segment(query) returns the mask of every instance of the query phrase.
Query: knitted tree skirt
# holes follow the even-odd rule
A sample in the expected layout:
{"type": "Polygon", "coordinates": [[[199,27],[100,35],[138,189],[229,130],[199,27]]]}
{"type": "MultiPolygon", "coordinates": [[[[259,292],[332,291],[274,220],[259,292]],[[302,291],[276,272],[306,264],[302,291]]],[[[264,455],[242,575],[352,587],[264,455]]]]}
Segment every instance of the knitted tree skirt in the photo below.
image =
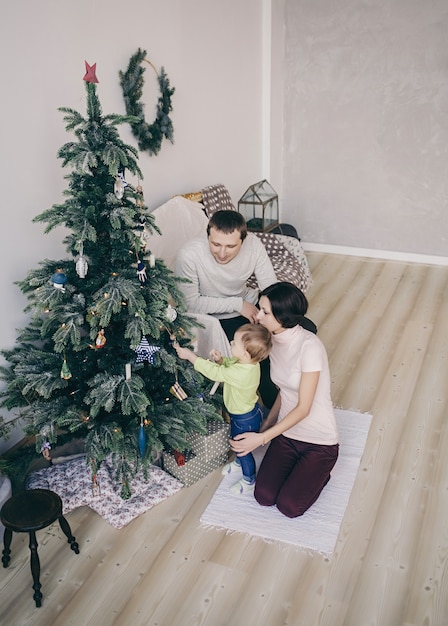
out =
{"type": "Polygon", "coordinates": [[[121,528],[138,516],[177,492],[184,486],[181,482],[155,465],[151,466],[146,480],[141,470],[130,484],[132,494],[129,499],[123,500],[120,495],[121,485],[114,480],[114,471],[111,465],[107,461],[103,462],[97,474],[97,479],[100,491],[99,495],[94,495],[92,488],[92,474],[84,456],[75,459],[33,472],[29,475],[26,485],[27,490],[40,488],[52,490],[60,496],[63,504],[63,514],[82,506],[88,506],[96,512],[115,528],[121,528]]]}

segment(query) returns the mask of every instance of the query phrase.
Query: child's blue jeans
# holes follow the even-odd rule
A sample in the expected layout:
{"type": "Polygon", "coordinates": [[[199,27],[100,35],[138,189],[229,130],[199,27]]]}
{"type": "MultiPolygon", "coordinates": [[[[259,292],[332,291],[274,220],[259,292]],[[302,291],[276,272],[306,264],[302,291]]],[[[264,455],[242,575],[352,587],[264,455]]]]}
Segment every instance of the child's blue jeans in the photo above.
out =
{"type": "MultiPolygon", "coordinates": [[[[236,435],[248,432],[258,432],[260,428],[263,418],[263,414],[261,408],[257,402],[251,411],[244,414],[235,414],[229,413],[230,419],[230,432],[232,440],[236,435]]],[[[236,462],[241,465],[243,476],[250,483],[254,482],[256,475],[256,470],[255,461],[251,452],[245,455],[236,457],[236,462]]]]}

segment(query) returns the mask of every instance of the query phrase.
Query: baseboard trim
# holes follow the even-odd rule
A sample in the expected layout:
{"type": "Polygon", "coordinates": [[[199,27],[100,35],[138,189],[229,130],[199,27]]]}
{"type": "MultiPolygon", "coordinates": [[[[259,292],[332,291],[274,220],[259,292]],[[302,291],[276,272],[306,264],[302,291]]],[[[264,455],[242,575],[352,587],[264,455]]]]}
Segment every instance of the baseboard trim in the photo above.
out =
{"type": "Polygon", "coordinates": [[[448,257],[401,252],[350,247],[317,243],[305,242],[301,242],[305,252],[317,252],[337,254],[350,256],[365,257],[387,260],[392,260],[409,263],[414,263],[434,265],[448,266],[448,257]]]}

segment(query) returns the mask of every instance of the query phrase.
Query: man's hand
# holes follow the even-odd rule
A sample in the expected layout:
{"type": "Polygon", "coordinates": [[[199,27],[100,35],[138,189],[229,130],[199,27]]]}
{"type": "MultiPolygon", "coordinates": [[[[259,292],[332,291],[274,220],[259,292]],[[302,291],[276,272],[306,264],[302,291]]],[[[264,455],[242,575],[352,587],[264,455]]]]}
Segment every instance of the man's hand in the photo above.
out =
{"type": "Polygon", "coordinates": [[[259,311],[256,306],[248,302],[243,300],[243,306],[241,312],[240,310],[240,314],[248,319],[250,323],[256,323],[256,317],[259,311]]]}

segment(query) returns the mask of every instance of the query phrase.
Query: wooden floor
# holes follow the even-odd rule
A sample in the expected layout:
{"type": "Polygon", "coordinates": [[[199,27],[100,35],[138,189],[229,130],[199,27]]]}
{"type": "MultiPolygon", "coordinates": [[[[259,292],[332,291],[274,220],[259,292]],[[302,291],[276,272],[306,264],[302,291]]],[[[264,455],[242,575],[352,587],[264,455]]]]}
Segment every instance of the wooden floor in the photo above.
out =
{"type": "Polygon", "coordinates": [[[273,545],[245,535],[226,535],[224,531],[199,528],[199,519],[221,479],[218,470],[190,488],[186,488],[119,531],[114,529],[88,508],[82,508],[66,515],[80,544],[81,554],[73,555],[57,525],[38,533],[44,599],[42,608],[33,607],[27,536],[15,534],[10,569],[0,570],[0,623],[10,626],[28,625],[215,626],[447,626],[448,618],[448,267],[432,266],[313,253],[308,256],[315,283],[309,292],[310,316],[318,324],[320,336],[329,352],[335,406],[374,414],[366,448],[333,556],[328,558],[292,547],[273,545]]]}

